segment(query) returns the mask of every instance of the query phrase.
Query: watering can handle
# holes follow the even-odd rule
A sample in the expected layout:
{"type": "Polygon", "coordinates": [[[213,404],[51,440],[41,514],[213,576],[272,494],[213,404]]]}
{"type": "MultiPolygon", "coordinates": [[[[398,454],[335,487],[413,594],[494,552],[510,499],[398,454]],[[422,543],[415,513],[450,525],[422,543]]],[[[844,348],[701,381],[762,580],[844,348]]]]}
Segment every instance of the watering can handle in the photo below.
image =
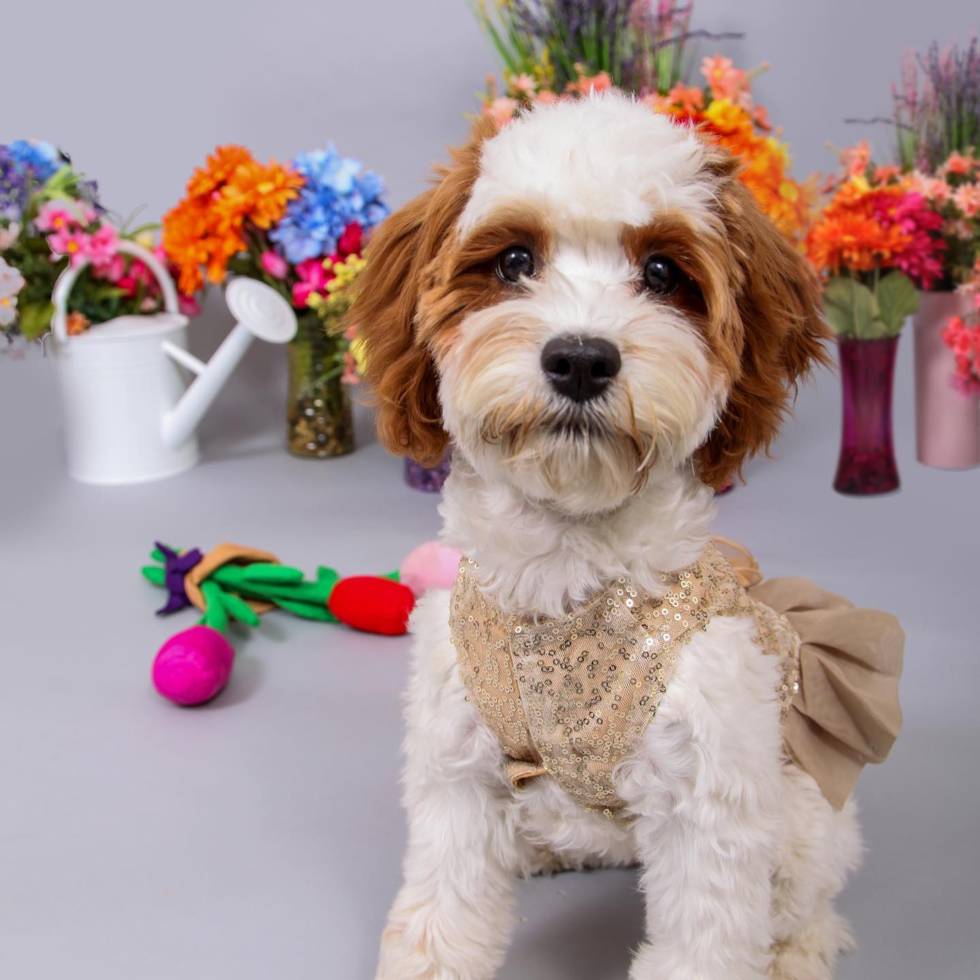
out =
{"type": "MultiPolygon", "coordinates": [[[[136,243],[126,240],[119,240],[116,244],[117,251],[139,259],[152,272],[160,286],[165,310],[171,313],[179,313],[177,292],[173,280],[162,263],[149,251],[136,243]]],[[[57,340],[66,344],[70,338],[67,329],[67,304],[70,293],[79,275],[89,263],[87,259],[83,259],[80,263],[65,270],[56,282],[52,295],[52,301],[54,308],[51,325],[52,331],[57,340]]]]}

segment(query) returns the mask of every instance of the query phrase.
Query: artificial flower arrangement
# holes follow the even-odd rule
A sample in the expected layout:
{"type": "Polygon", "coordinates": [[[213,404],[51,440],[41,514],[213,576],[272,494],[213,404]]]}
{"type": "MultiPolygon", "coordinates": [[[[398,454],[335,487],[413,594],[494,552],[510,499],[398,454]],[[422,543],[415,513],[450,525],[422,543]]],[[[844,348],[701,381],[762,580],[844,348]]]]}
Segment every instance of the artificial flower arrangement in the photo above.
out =
{"type": "Polygon", "coordinates": [[[908,51],[903,59],[900,85],[893,86],[894,120],[899,158],[909,186],[922,195],[941,220],[945,249],[939,281],[923,288],[958,292],[968,297],[968,313],[949,316],[940,336],[956,358],[952,386],[966,395],[980,395],[980,155],[980,47],[975,36],[963,51],[954,45],[942,50],[936,42],[922,55],[908,51]]]}
{"type": "MultiPolygon", "coordinates": [[[[53,313],[52,291],[64,269],[87,263],[70,295],[67,332],[76,336],[92,326],[125,314],[155,313],[162,308],[160,288],[142,261],[118,252],[118,242],[129,238],[153,250],[150,226],[125,232],[116,227],[99,201],[96,184],[76,173],[66,155],[47,142],[18,140],[0,147],[0,329],[11,342],[16,336],[32,341],[48,331],[53,313]]],[[[192,296],[181,297],[183,312],[197,312],[192,296]]]]}
{"type": "Polygon", "coordinates": [[[219,146],[189,180],[184,198],[163,217],[163,247],[177,269],[182,289],[222,283],[229,273],[260,279],[281,293],[297,311],[301,329],[290,347],[289,449],[298,455],[332,456],[354,448],[349,401],[340,383],[357,381],[360,352],[355,330],[340,328],[340,318],[349,304],[349,290],[363,267],[362,248],[371,230],[389,213],[381,179],[355,160],[341,157],[331,144],[327,149],[301,153],[289,164],[259,163],[245,147],[219,146]]]}
{"type": "Polygon", "coordinates": [[[807,256],[824,278],[828,322],[838,335],[849,339],[868,340],[897,336],[907,317],[918,310],[916,287],[930,289],[942,279],[946,243],[942,233],[943,221],[909,178],[903,177],[898,167],[873,165],[867,141],[841,152],[842,171],[827,187],[830,197],[809,229],[806,241],[807,256]]]}
{"type": "Polygon", "coordinates": [[[590,92],[618,88],[633,92],[654,111],[666,113],[680,124],[693,125],[743,161],[742,179],[766,214],[791,238],[802,239],[815,197],[815,181],[799,182],[790,176],[791,162],[786,144],[773,135],[767,111],[753,100],[752,81],[766,66],[746,73],[720,54],[701,60],[701,84],[686,84],[686,45],[691,39],[737,37],[690,30],[693,2],[632,0],[480,0],[477,17],[503,60],[503,94],[499,96],[495,79],[490,79],[482,110],[502,126],[532,104],[587,96],[590,92]]]}
{"type": "Polygon", "coordinates": [[[943,221],[896,166],[874,166],[866,141],[841,153],[842,171],[828,184],[829,199],[810,228],[806,240],[806,253],[823,278],[827,321],[838,336],[843,394],[842,446],[833,488],[844,494],[865,495],[893,492],[900,485],[892,438],[892,390],[897,340],[906,319],[920,307],[916,287],[931,288],[943,275],[943,221]]]}

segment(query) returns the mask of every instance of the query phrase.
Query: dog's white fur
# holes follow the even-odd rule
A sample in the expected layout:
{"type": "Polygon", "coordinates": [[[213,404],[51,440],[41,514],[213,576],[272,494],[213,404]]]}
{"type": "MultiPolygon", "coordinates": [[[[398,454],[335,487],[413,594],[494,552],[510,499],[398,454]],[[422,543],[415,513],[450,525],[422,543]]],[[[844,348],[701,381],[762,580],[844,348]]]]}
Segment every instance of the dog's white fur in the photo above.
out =
{"type": "MultiPolygon", "coordinates": [[[[556,242],[547,273],[510,298],[464,318],[457,341],[439,363],[441,409],[456,450],[444,502],[445,540],[478,561],[486,584],[507,611],[552,617],[589,598],[623,572],[650,592],[660,588],[660,573],[689,565],[703,549],[712,515],[712,493],[693,475],[691,458],[724,406],[725,391],[698,330],[674,307],[636,292],[634,270],[618,241],[623,225],[642,225],[661,208],[681,209],[711,233],[711,189],[697,178],[705,149],[694,137],[625,100],[595,99],[536,112],[489,141],[458,231],[464,240],[503,205],[533,208],[546,216],[556,242]],[[541,375],[539,351],[548,338],[572,331],[607,337],[622,349],[623,368],[613,391],[590,408],[588,437],[555,430],[547,421],[565,409],[541,375]],[[527,430],[517,448],[488,437],[488,420],[516,409],[543,421],[527,430]],[[632,424],[642,437],[646,483],[637,489],[637,458],[623,450],[623,432],[632,424]]],[[[515,790],[506,779],[500,746],[466,697],[449,635],[447,591],[425,595],[413,615],[414,663],[407,699],[405,794],[410,833],[404,875],[382,942],[378,980],[488,980],[502,963],[512,922],[514,878],[540,871],[639,862],[647,909],[646,938],[634,958],[630,980],[826,980],[849,937],[831,902],[859,858],[860,842],[853,804],[834,812],[810,777],[784,759],[776,691],[777,665],[755,645],[750,621],[720,617],[686,646],[659,711],[636,754],[619,765],[616,781],[629,824],[580,809],[546,776],[515,790]]]]}

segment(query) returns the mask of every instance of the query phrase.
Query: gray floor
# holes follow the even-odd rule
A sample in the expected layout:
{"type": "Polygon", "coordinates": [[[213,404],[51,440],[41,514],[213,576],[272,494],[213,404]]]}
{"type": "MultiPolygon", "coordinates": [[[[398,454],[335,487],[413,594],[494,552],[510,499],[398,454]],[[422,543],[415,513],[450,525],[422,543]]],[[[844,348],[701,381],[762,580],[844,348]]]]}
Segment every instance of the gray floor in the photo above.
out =
{"type": "MultiPolygon", "coordinates": [[[[178,710],[154,696],[147,674],[156,646],[192,618],[154,619],[160,595],[137,574],[153,538],[206,548],[228,538],[266,548],[307,569],[326,562],[346,573],[384,572],[437,530],[436,500],[401,485],[399,464],[367,439],[351,458],[322,463],[293,460],[281,451],[279,357],[258,348],[203,427],[205,462],[173,481],[122,489],[93,489],[69,483],[61,467],[54,379],[44,362],[0,363],[0,604],[2,608],[0,711],[0,976],[6,980],[269,980],[370,979],[377,939],[398,878],[404,835],[397,788],[400,704],[408,643],[272,616],[239,649],[231,687],[207,709],[178,710]]],[[[885,499],[847,500],[829,490],[837,447],[837,380],[826,374],[805,394],[774,460],[751,468],[750,485],[720,500],[719,531],[749,543],[769,574],[804,573],[851,598],[898,612],[908,632],[904,732],[887,766],[867,773],[859,786],[869,854],[842,901],[860,944],[839,970],[843,980],[970,980],[980,975],[978,812],[980,808],[977,615],[980,473],[942,473],[915,465],[911,438],[910,339],[905,337],[899,371],[897,422],[903,490],[885,499]]],[[[625,977],[630,949],[640,940],[641,906],[631,872],[603,872],[532,881],[520,887],[521,922],[502,977],[506,980],[611,980],[625,977]]]]}

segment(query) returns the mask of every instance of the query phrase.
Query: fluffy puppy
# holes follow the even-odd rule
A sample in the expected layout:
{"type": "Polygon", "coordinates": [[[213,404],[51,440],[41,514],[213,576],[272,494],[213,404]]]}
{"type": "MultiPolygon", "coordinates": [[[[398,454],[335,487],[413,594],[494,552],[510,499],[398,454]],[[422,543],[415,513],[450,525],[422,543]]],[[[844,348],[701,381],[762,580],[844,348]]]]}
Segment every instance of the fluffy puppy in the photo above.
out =
{"type": "MultiPolygon", "coordinates": [[[[364,336],[381,440],[394,452],[433,462],[452,440],[453,466],[443,505],[446,540],[476,562],[482,591],[507,615],[531,622],[563,616],[624,576],[646,595],[664,594],[664,574],[691,565],[706,548],[713,492],[774,437],[797,380],[823,355],[818,284],[803,260],[753,204],[730,157],[631,99],[607,95],[539,108],[498,131],[483,120],[430,188],[383,224],[372,242],[355,317],[364,336]]],[[[548,774],[516,786],[507,777],[502,745],[467,695],[450,634],[449,592],[427,594],[413,616],[414,666],[407,697],[405,793],[410,833],[403,880],[382,939],[378,978],[490,979],[503,960],[512,923],[514,878],[544,869],[640,863],[647,936],[631,964],[631,980],[824,980],[848,938],[831,902],[860,853],[852,804],[837,812],[783,750],[774,659],[762,655],[749,617],[718,617],[686,645],[655,718],[612,775],[622,807],[614,818],[577,802],[548,774]]]]}

